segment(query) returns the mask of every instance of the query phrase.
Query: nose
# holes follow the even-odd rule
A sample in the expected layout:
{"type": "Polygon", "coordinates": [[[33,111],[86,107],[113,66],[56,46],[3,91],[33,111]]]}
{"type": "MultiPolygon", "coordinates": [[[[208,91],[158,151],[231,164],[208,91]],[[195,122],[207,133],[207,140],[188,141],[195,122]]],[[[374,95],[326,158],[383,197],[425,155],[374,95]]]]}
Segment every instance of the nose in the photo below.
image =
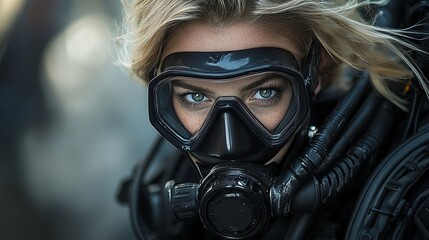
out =
{"type": "Polygon", "coordinates": [[[223,160],[236,160],[246,158],[256,149],[261,148],[259,141],[255,141],[255,137],[253,131],[246,126],[243,121],[230,112],[226,111],[219,115],[212,128],[206,137],[206,140],[201,148],[209,157],[217,158],[223,160]]]}

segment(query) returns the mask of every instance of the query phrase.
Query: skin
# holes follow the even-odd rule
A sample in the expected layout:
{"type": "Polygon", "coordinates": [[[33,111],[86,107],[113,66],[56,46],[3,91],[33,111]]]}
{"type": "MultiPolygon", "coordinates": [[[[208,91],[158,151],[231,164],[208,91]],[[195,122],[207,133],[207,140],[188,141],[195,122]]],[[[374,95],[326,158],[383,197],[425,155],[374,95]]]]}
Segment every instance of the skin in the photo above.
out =
{"type": "Polygon", "coordinates": [[[218,98],[224,96],[234,96],[240,98],[247,106],[251,110],[253,114],[268,130],[273,131],[283,118],[287,111],[291,100],[292,93],[292,89],[288,81],[283,77],[270,73],[263,73],[225,81],[212,81],[200,79],[184,79],[176,80],[173,89],[174,96],[173,101],[173,105],[180,120],[188,131],[193,134],[200,128],[213,105],[218,98]]]}
{"type": "MultiPolygon", "coordinates": [[[[247,105],[262,124],[269,130],[273,130],[281,120],[287,110],[292,92],[285,90],[280,92],[277,86],[285,86],[278,83],[286,81],[273,80],[269,80],[251,88],[245,88],[251,83],[259,80],[262,76],[250,76],[246,81],[240,80],[230,81],[225,84],[218,84],[207,81],[193,81],[190,79],[178,79],[179,84],[172,89],[175,95],[173,102],[174,106],[179,118],[190,133],[194,133],[200,127],[205,116],[217,97],[224,96],[234,96],[238,97],[247,105]],[[280,94],[280,100],[274,104],[261,104],[261,100],[274,96],[273,94],[280,94]],[[277,91],[274,93],[270,90],[277,91]],[[196,101],[199,105],[195,105],[196,101]]],[[[288,39],[280,36],[266,27],[255,23],[240,22],[232,24],[220,26],[214,26],[207,23],[194,21],[182,24],[175,28],[168,36],[163,52],[162,58],[172,53],[187,51],[202,51],[206,52],[215,51],[229,51],[260,47],[273,47],[282,48],[292,53],[298,61],[300,61],[297,49],[288,39]]],[[[290,145],[290,140],[269,162],[280,162],[290,145]]],[[[280,89],[286,89],[286,87],[280,89]]]]}
{"type": "Polygon", "coordinates": [[[280,36],[266,27],[257,23],[238,22],[233,24],[218,26],[214,26],[204,22],[193,21],[182,24],[175,28],[169,35],[164,48],[162,56],[164,57],[174,52],[189,51],[228,51],[237,50],[260,47],[276,47],[285,49],[289,51],[300,61],[297,47],[287,39],[280,36]]]}

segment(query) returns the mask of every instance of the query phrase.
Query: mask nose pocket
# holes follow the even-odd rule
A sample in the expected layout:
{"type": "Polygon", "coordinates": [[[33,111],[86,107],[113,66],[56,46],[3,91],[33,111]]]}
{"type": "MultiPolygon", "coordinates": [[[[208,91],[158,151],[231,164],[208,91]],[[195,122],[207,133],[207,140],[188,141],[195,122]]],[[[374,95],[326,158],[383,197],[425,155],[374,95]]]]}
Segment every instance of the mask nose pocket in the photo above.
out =
{"type": "Polygon", "coordinates": [[[252,152],[252,149],[259,149],[261,144],[259,141],[254,141],[255,137],[251,129],[249,129],[243,121],[237,117],[231,112],[226,111],[219,115],[208,134],[205,141],[200,148],[202,152],[204,152],[211,157],[227,160],[234,160],[238,158],[246,157],[246,155],[252,152]]]}

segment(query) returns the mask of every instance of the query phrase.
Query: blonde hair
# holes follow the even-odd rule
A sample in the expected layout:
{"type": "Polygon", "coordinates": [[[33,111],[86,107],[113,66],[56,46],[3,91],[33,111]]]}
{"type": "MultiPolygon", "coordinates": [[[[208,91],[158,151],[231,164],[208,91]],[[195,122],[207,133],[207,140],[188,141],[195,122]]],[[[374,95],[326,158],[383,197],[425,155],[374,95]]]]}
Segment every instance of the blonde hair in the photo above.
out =
{"type": "Polygon", "coordinates": [[[333,64],[327,64],[338,66],[345,64],[357,69],[368,71],[375,89],[394,103],[404,109],[405,101],[401,96],[394,93],[389,87],[389,82],[405,81],[415,75],[428,95],[429,91],[425,77],[399,46],[415,50],[419,50],[400,38],[406,36],[406,32],[402,30],[385,29],[374,26],[362,18],[357,11],[374,4],[383,5],[389,1],[384,0],[380,1],[336,0],[331,1],[317,0],[312,1],[304,0],[292,0],[286,1],[272,0],[144,0],[137,0],[132,3],[123,2],[125,11],[122,35],[118,38],[122,47],[120,58],[121,63],[128,68],[143,81],[148,82],[148,72],[154,69],[160,64],[163,47],[170,31],[182,23],[193,21],[204,21],[210,24],[223,25],[239,21],[255,21],[273,28],[283,36],[288,38],[302,50],[302,57],[307,54],[312,38],[316,37],[331,58],[333,64]],[[290,35],[291,30],[295,33],[290,35]]]}

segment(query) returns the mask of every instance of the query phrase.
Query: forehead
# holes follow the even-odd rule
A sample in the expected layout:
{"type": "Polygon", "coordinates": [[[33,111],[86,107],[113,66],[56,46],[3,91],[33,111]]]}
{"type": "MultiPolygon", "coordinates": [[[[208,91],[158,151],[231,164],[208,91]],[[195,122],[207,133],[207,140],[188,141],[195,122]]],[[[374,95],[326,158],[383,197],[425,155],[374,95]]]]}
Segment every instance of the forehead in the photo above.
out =
{"type": "Polygon", "coordinates": [[[291,41],[288,40],[287,36],[280,36],[273,30],[264,25],[257,23],[239,22],[222,26],[216,26],[203,22],[194,21],[180,24],[169,34],[163,50],[163,57],[176,52],[193,51],[197,52],[228,51],[237,50],[260,47],[273,47],[282,48],[291,52],[298,59],[299,52],[291,41]]]}

